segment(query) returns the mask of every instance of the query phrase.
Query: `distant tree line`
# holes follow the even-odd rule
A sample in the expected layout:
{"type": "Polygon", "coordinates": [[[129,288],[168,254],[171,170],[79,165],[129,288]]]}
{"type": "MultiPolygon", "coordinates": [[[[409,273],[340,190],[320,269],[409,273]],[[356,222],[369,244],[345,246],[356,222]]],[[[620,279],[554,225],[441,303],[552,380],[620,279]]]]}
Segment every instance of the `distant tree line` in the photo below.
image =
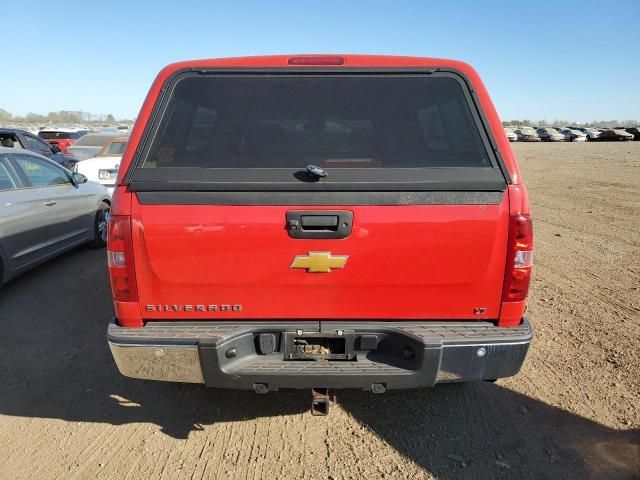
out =
{"type": "MultiPolygon", "coordinates": [[[[25,117],[21,116],[13,115],[9,112],[0,108],[0,123],[5,123],[9,122],[16,123],[45,124],[78,124],[96,122],[103,122],[108,124],[123,123],[133,123],[132,119],[116,119],[112,114],[104,115],[95,115],[85,112],[66,111],[50,112],[46,115],[32,113],[28,113],[25,117]]],[[[615,120],[586,122],[584,123],[561,120],[548,121],[546,120],[533,121],[526,119],[522,120],[512,120],[502,122],[504,126],[541,126],[562,127],[576,125],[576,126],[601,128],[606,127],[630,127],[639,125],[638,120],[627,120],[621,121],[615,120]]]]}
{"type": "Polygon", "coordinates": [[[525,119],[526,120],[517,120],[503,121],[503,126],[542,126],[559,127],[574,126],[599,128],[616,127],[633,127],[640,124],[639,120],[627,120],[621,121],[615,120],[584,122],[578,122],[562,120],[557,120],[551,121],[545,120],[533,121],[525,119]]]}
{"type": "Polygon", "coordinates": [[[66,111],[50,112],[46,115],[33,113],[29,113],[25,116],[14,115],[7,111],[0,108],[0,122],[5,123],[9,122],[16,123],[51,124],[80,124],[94,122],[104,122],[109,124],[122,123],[132,123],[132,120],[126,119],[120,119],[116,120],[112,114],[104,115],[95,115],[85,112],[66,111]]]}

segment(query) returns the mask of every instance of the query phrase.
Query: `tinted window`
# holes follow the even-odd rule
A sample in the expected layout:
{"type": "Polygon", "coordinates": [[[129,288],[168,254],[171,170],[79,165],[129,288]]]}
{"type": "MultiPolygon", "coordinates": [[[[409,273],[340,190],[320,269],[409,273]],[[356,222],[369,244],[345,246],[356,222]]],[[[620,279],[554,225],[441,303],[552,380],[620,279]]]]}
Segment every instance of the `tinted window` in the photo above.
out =
{"type": "Polygon", "coordinates": [[[491,167],[490,161],[460,83],[451,77],[365,75],[361,76],[219,76],[190,76],[179,81],[173,91],[143,165],[144,168],[191,167],[250,169],[263,168],[302,168],[311,162],[326,168],[491,167]]]}
{"type": "Polygon", "coordinates": [[[44,151],[50,151],[50,146],[45,142],[33,136],[29,135],[24,135],[23,137],[25,141],[27,148],[30,150],[39,152],[44,151]]]}
{"type": "Polygon", "coordinates": [[[40,131],[38,134],[39,137],[46,140],[61,139],[76,139],[80,137],[79,133],[73,132],[47,131],[40,131]]]}
{"type": "Polygon", "coordinates": [[[68,176],[63,170],[38,158],[24,155],[13,155],[14,160],[25,174],[33,186],[48,186],[66,184],[70,183],[68,176]]]}
{"type": "Polygon", "coordinates": [[[4,191],[13,189],[17,188],[17,183],[15,179],[9,170],[6,161],[5,157],[0,156],[0,191],[4,191]]]}

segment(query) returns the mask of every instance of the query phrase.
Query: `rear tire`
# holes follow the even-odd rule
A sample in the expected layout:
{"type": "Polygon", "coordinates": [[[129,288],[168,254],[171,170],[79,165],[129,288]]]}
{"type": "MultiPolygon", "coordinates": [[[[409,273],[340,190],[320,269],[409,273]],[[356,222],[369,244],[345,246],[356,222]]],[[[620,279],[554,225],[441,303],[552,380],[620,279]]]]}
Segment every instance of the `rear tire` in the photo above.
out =
{"type": "Polygon", "coordinates": [[[103,248],[106,246],[107,236],[107,227],[110,211],[110,206],[106,202],[102,202],[96,212],[94,223],[94,239],[88,244],[93,248],[103,248]]]}

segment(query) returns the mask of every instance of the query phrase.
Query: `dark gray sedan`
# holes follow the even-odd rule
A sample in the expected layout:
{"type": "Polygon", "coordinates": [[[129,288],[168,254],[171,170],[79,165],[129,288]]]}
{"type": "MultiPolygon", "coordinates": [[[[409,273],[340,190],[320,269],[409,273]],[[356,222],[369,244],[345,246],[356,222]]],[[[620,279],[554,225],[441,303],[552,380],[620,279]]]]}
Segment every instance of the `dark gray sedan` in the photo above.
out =
{"type": "Polygon", "coordinates": [[[78,245],[89,243],[95,247],[103,247],[106,243],[106,230],[110,206],[110,199],[104,186],[95,182],[90,182],[81,174],[75,174],[43,156],[29,151],[0,147],[0,284],[37,265],[78,245]]]}
{"type": "Polygon", "coordinates": [[[71,156],[63,155],[57,145],[50,145],[38,137],[26,131],[17,129],[5,128],[0,128],[0,147],[12,148],[22,150],[29,150],[43,155],[68,169],[72,169],[78,160],[71,156]]]}
{"type": "Polygon", "coordinates": [[[514,131],[516,132],[518,139],[518,141],[531,142],[540,142],[541,139],[533,128],[529,127],[520,127],[514,131]]]}
{"type": "Polygon", "coordinates": [[[537,130],[538,135],[542,141],[556,142],[561,142],[565,140],[564,135],[554,128],[548,127],[542,127],[537,130]]]}

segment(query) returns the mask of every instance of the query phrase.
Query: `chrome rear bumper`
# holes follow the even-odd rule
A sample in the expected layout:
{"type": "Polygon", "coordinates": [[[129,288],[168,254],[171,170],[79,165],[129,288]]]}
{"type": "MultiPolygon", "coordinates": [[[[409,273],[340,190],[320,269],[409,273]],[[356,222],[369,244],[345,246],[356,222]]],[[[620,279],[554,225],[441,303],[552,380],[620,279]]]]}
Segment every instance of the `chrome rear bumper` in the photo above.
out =
{"type": "Polygon", "coordinates": [[[533,333],[528,321],[524,319],[520,326],[510,328],[498,327],[488,322],[383,322],[379,321],[339,322],[152,322],[141,328],[121,328],[114,322],[108,327],[108,341],[117,366],[123,375],[134,378],[206,384],[213,387],[267,391],[282,388],[355,388],[372,391],[382,385],[386,389],[426,387],[440,383],[502,378],[516,374],[524,361],[533,333]],[[354,360],[285,360],[283,339],[292,332],[334,335],[348,335],[353,343],[354,360]],[[272,351],[260,351],[260,335],[273,339],[272,351]]]}

